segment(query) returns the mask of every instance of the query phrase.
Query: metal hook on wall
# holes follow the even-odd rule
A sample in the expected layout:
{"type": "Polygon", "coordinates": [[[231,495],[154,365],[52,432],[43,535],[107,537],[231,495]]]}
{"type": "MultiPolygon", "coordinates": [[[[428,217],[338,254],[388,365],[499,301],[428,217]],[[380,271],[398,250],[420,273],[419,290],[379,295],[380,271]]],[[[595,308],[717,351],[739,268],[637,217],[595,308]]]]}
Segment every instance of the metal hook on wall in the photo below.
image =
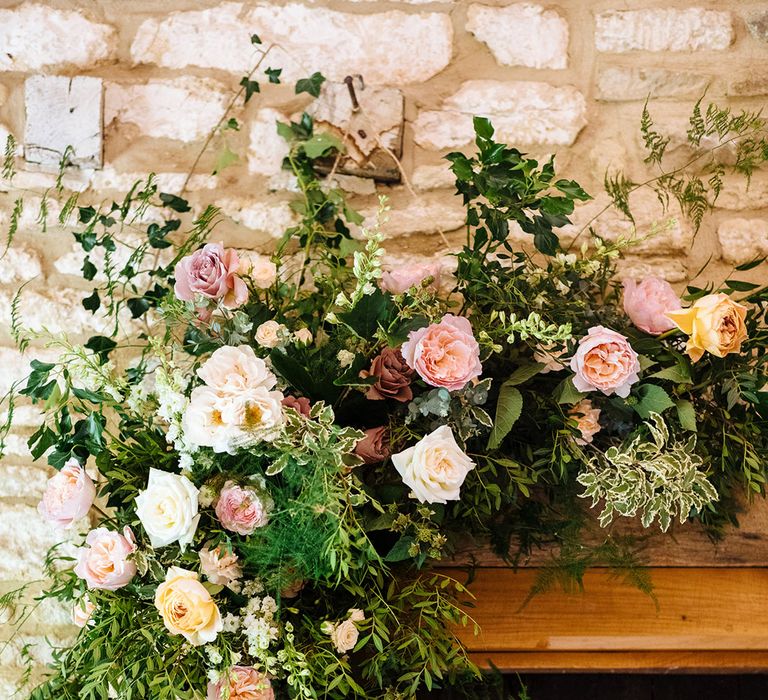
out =
{"type": "Polygon", "coordinates": [[[353,109],[353,113],[359,111],[360,107],[355,90],[354,83],[356,78],[359,82],[359,89],[364,90],[365,86],[363,78],[361,74],[357,74],[353,75],[349,75],[345,77],[343,82],[347,85],[353,109]]]}

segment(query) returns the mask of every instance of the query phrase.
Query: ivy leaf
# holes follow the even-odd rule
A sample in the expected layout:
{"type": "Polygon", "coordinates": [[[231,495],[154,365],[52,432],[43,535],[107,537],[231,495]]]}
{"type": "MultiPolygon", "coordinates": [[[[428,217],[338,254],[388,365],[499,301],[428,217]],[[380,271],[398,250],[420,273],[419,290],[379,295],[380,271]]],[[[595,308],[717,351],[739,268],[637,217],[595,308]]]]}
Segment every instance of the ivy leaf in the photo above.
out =
{"type": "Polygon", "coordinates": [[[693,404],[687,400],[680,399],[675,402],[679,421],[682,428],[689,431],[695,432],[697,431],[696,414],[693,404]]]}
{"type": "Polygon", "coordinates": [[[315,72],[308,78],[298,80],[295,87],[295,94],[307,93],[314,97],[318,97],[322,86],[326,79],[320,72],[315,72]]]}
{"type": "Polygon", "coordinates": [[[632,406],[636,412],[644,419],[650,418],[650,413],[656,413],[660,415],[667,409],[675,405],[665,390],[657,385],[651,384],[644,384],[638,388],[636,394],[640,401],[632,406]]]}
{"type": "Polygon", "coordinates": [[[264,73],[269,77],[269,82],[273,84],[280,84],[280,76],[282,72],[282,69],[277,68],[267,68],[264,73]]]}
{"type": "Polygon", "coordinates": [[[253,95],[260,92],[260,87],[258,82],[251,80],[245,75],[240,81],[239,85],[245,89],[245,104],[247,104],[253,95]]]}
{"type": "Polygon", "coordinates": [[[473,117],[473,126],[478,142],[478,146],[480,141],[489,141],[492,139],[494,132],[494,128],[491,122],[488,118],[477,116],[473,117]]]}
{"type": "Polygon", "coordinates": [[[177,212],[182,213],[189,212],[191,209],[187,200],[172,194],[166,193],[160,193],[159,198],[165,206],[177,212]]]}
{"type": "Polygon", "coordinates": [[[82,300],[82,306],[93,313],[100,307],[101,303],[99,295],[98,290],[94,289],[92,294],[82,300]]]}
{"type": "Polygon", "coordinates": [[[136,297],[127,300],[126,304],[131,312],[132,318],[136,319],[143,315],[150,307],[150,301],[145,297],[136,297]]]}
{"type": "Polygon", "coordinates": [[[253,46],[254,45],[258,45],[262,44],[262,41],[258,34],[257,36],[255,33],[251,35],[250,40],[253,46]]]}
{"type": "Polygon", "coordinates": [[[377,289],[372,294],[364,296],[357,303],[352,310],[338,314],[339,318],[355,332],[360,338],[369,339],[373,337],[378,329],[380,324],[383,325],[388,316],[392,305],[390,299],[377,289]]]}
{"type": "Polygon", "coordinates": [[[322,156],[332,149],[343,153],[344,147],[341,141],[335,135],[325,132],[316,134],[310,140],[303,142],[303,149],[308,158],[314,159],[322,156]]]}
{"type": "Polygon", "coordinates": [[[523,397],[519,390],[505,382],[500,388],[493,428],[489,437],[488,444],[488,449],[497,449],[521,415],[523,404],[523,397]]]}
{"type": "Polygon", "coordinates": [[[86,224],[90,222],[95,216],[96,212],[95,208],[91,206],[85,207],[78,207],[79,216],[78,218],[80,223],[86,224]]]}
{"type": "Polygon", "coordinates": [[[97,269],[95,265],[94,265],[86,255],[81,269],[82,273],[84,279],[88,281],[92,281],[97,273],[97,269]]]}
{"type": "Polygon", "coordinates": [[[29,397],[34,400],[41,399],[47,399],[51,394],[56,384],[56,380],[48,381],[50,371],[56,366],[51,363],[44,363],[34,359],[30,362],[31,371],[27,379],[27,384],[20,392],[21,394],[29,397]]]}
{"type": "Polygon", "coordinates": [[[105,336],[91,336],[83,347],[85,347],[98,355],[100,363],[106,362],[109,354],[117,345],[115,341],[105,336]]]}
{"type": "Polygon", "coordinates": [[[213,173],[215,175],[227,168],[238,162],[239,156],[229,148],[229,145],[225,143],[223,148],[218,154],[215,161],[213,173]]]}

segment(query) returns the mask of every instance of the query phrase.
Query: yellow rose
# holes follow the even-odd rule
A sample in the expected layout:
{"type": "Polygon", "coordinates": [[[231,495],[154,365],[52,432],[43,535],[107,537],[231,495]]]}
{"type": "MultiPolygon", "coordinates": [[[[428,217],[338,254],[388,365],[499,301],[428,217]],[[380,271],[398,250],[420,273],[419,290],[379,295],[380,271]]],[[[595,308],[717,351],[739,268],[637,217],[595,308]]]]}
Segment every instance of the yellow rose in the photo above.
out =
{"type": "Polygon", "coordinates": [[[213,642],[223,625],[219,610],[208,591],[199,581],[197,573],[177,567],[170,567],[166,575],[166,580],[158,586],[155,597],[155,605],[159,611],[166,627],[170,633],[183,635],[192,645],[197,646],[213,642]]]}
{"type": "Polygon", "coordinates": [[[680,330],[689,335],[686,350],[693,362],[697,362],[706,351],[718,357],[723,357],[727,354],[740,351],[742,342],[747,338],[745,323],[747,308],[731,300],[729,296],[723,293],[718,293],[699,298],[690,308],[667,312],[666,315],[677,325],[680,330]]]}

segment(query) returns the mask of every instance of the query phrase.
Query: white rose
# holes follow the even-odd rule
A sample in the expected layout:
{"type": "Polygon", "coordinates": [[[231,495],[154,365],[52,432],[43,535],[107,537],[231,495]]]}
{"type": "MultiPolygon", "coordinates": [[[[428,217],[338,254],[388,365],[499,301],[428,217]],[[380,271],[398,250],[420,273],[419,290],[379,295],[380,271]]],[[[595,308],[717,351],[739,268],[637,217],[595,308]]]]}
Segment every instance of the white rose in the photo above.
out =
{"type": "Polygon", "coordinates": [[[274,348],[281,344],[282,338],[287,330],[284,326],[273,320],[269,320],[258,326],[255,333],[255,340],[260,346],[268,348],[274,348]]]}
{"type": "Polygon", "coordinates": [[[136,509],[137,515],[149,537],[153,548],[159,548],[178,541],[182,551],[192,542],[199,521],[198,506],[198,490],[187,477],[151,468],[147,488],[136,497],[136,509]]]}
{"type": "Polygon", "coordinates": [[[277,279],[277,268],[275,264],[269,257],[257,254],[249,254],[246,261],[250,264],[250,268],[247,273],[256,287],[263,289],[271,287],[277,279]]]}
{"type": "Polygon", "coordinates": [[[269,369],[263,359],[256,356],[252,347],[245,345],[238,346],[225,346],[216,350],[197,372],[198,376],[204,381],[206,385],[220,392],[235,393],[252,388],[263,387],[269,390],[275,386],[276,380],[274,375],[269,369]]]}
{"type": "Polygon", "coordinates": [[[474,463],[458,446],[451,430],[448,426],[441,426],[421,440],[415,445],[391,457],[393,464],[402,477],[404,483],[411,488],[413,496],[421,502],[434,503],[445,503],[449,500],[458,500],[460,496],[460,488],[469,472],[476,467],[474,463]]]}
{"type": "Polygon", "coordinates": [[[335,626],[330,635],[333,643],[339,653],[345,653],[352,650],[357,643],[359,637],[359,633],[353,621],[348,619],[335,626]]]}

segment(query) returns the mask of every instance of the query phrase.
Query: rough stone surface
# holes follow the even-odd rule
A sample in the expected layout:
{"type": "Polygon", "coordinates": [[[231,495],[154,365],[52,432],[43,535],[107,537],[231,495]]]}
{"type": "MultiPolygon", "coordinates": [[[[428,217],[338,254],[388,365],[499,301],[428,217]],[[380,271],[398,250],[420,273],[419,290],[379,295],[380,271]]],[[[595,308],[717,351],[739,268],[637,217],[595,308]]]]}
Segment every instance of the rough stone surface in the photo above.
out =
{"type": "Polygon", "coordinates": [[[709,76],[693,73],[674,71],[658,68],[647,68],[616,66],[611,66],[600,69],[597,79],[598,100],[611,101],[644,100],[648,98],[675,97],[698,97],[705,91],[710,80],[709,76]]]}
{"type": "Polygon", "coordinates": [[[23,245],[18,245],[8,249],[0,264],[0,284],[14,284],[27,281],[35,278],[41,275],[42,271],[39,255],[28,247],[23,245]]]}
{"type": "Polygon", "coordinates": [[[58,166],[69,146],[72,150],[67,157],[68,162],[87,167],[100,167],[102,162],[102,80],[94,77],[32,76],[25,81],[25,93],[26,125],[24,139],[24,151],[27,162],[58,166]]]}
{"type": "Polygon", "coordinates": [[[141,24],[131,47],[131,54],[135,63],[153,63],[170,68],[193,66],[221,69],[237,73],[249,71],[257,59],[257,48],[250,43],[250,35],[256,31],[266,47],[273,43],[282,47],[272,52],[270,60],[284,68],[284,77],[296,78],[312,71],[302,67],[322,67],[322,72],[331,79],[341,80],[348,74],[360,73],[372,84],[399,84],[426,80],[445,68],[451,59],[453,33],[449,15],[428,11],[415,16],[397,10],[366,15],[351,14],[293,3],[282,6],[266,3],[247,6],[240,3],[224,3],[213,8],[200,11],[176,12],[159,19],[149,19],[141,24]],[[227,37],[227,50],[223,52],[221,37],[227,37]]]}
{"type": "Polygon", "coordinates": [[[698,7],[682,9],[646,9],[622,11],[609,11],[598,13],[595,22],[595,44],[599,52],[625,53],[635,51],[676,51],[722,50],[729,47],[733,39],[732,18],[730,12],[710,10],[698,7]]]}
{"type": "Polygon", "coordinates": [[[448,167],[443,164],[441,165],[426,165],[417,167],[414,171],[411,177],[411,185],[418,191],[424,191],[428,190],[452,187],[455,182],[455,177],[448,167]]]}
{"type": "Polygon", "coordinates": [[[579,132],[586,125],[586,103],[582,94],[573,86],[556,87],[546,83],[521,81],[503,82],[488,80],[466,81],[458,91],[444,101],[442,111],[428,110],[420,113],[414,125],[414,137],[417,144],[426,148],[437,149],[461,147],[474,139],[472,120],[473,115],[487,116],[493,121],[498,139],[511,143],[528,145],[539,144],[569,145],[574,142],[579,132]]]}
{"type": "Polygon", "coordinates": [[[758,67],[754,67],[746,71],[738,71],[734,74],[729,75],[726,94],[730,96],[760,96],[768,93],[768,72],[758,67]]]}
{"type": "MultiPolygon", "coordinates": [[[[455,230],[464,226],[466,213],[459,199],[446,201],[441,197],[425,195],[411,201],[392,208],[389,214],[389,218],[382,228],[386,240],[402,236],[407,236],[415,234],[427,234],[444,233],[455,230]]],[[[360,212],[366,219],[365,225],[370,226],[375,225],[376,217],[376,209],[366,209],[360,212]]]]}
{"type": "Polygon", "coordinates": [[[745,22],[750,33],[754,38],[761,42],[768,43],[768,9],[760,9],[749,12],[745,18],[745,22]]]}
{"type": "Polygon", "coordinates": [[[730,178],[726,181],[717,201],[717,208],[733,211],[765,208],[768,198],[768,173],[756,172],[748,183],[743,179],[730,178]]]}
{"type": "Polygon", "coordinates": [[[722,221],[718,227],[717,231],[722,253],[722,259],[729,264],[741,264],[756,258],[768,255],[768,222],[763,219],[748,219],[739,217],[722,221]]]}
{"type": "Polygon", "coordinates": [[[277,121],[286,122],[288,118],[283,113],[271,108],[265,108],[258,111],[251,123],[249,135],[248,168],[250,173],[266,176],[275,175],[281,171],[283,160],[289,151],[289,144],[277,132],[276,125],[277,121]]]}
{"type": "Polygon", "coordinates": [[[39,500],[43,493],[49,474],[49,469],[42,462],[34,465],[24,464],[15,464],[7,458],[0,462],[0,497],[39,500]]]}
{"type": "Polygon", "coordinates": [[[670,258],[644,258],[628,257],[619,261],[618,268],[619,278],[626,278],[641,279],[651,276],[661,277],[671,283],[679,283],[685,281],[688,277],[688,270],[683,260],[670,258]]]}
{"type": "Polygon", "coordinates": [[[556,12],[534,4],[520,3],[501,7],[491,7],[484,5],[471,5],[468,10],[466,29],[480,41],[487,45],[498,62],[504,65],[538,68],[563,69],[568,66],[568,22],[556,12]]]}
{"type": "Polygon", "coordinates": [[[279,238],[284,233],[285,229],[296,223],[296,215],[283,203],[249,202],[232,198],[218,200],[216,204],[220,207],[221,211],[237,223],[251,230],[263,232],[274,238],[279,238]]]}
{"type": "Polygon", "coordinates": [[[13,9],[0,9],[0,71],[36,71],[52,65],[70,65],[85,67],[111,57],[116,43],[116,34],[114,28],[108,25],[91,21],[81,12],[60,10],[41,4],[23,3],[13,9]]]}
{"type": "Polygon", "coordinates": [[[207,135],[216,125],[223,115],[227,101],[227,96],[222,86],[215,81],[185,76],[171,80],[153,81],[138,85],[107,84],[105,94],[105,124],[115,121],[135,125],[143,135],[158,138],[167,138],[187,142],[194,141],[207,135]]]}

